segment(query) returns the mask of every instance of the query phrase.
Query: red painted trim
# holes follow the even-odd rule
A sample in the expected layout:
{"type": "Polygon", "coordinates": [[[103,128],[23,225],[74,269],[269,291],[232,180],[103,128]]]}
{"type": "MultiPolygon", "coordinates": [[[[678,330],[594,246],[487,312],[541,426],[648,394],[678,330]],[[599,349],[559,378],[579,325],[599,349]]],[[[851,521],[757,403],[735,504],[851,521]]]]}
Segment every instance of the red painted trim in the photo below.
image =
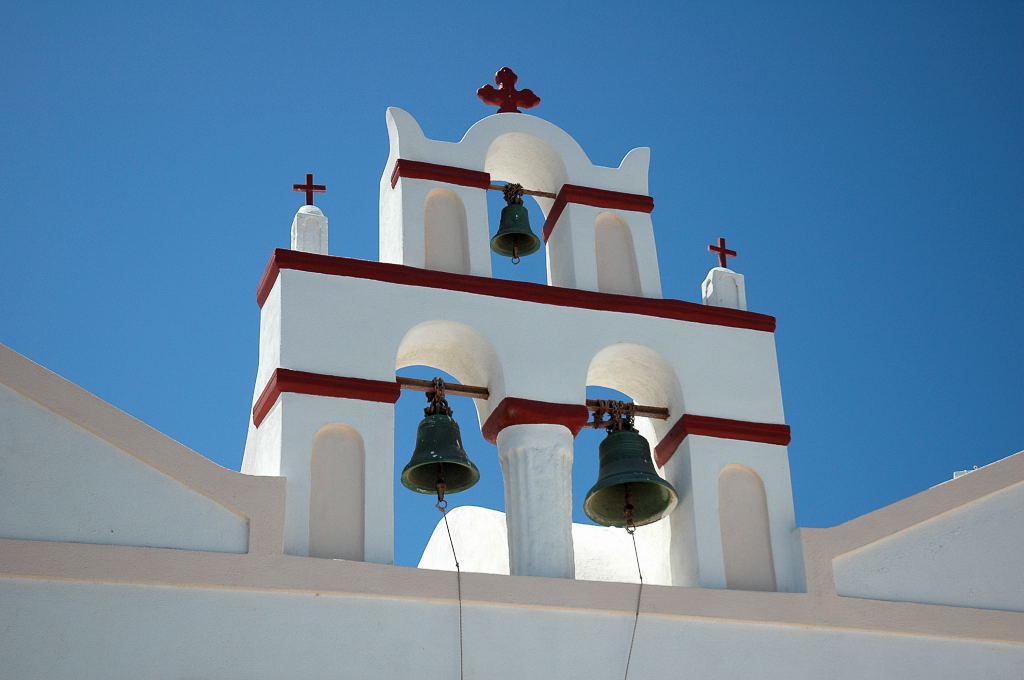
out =
{"type": "Polygon", "coordinates": [[[288,392],[320,396],[337,397],[391,403],[398,401],[401,390],[397,382],[335,376],[280,368],[276,368],[253,408],[253,423],[258,428],[282,393],[288,392]]]}
{"type": "Polygon", "coordinates": [[[543,238],[546,243],[567,203],[574,203],[604,208],[636,212],[652,213],[654,206],[653,198],[649,196],[612,191],[567,184],[562,186],[548,215],[543,228],[543,238]]]}
{"type": "Polygon", "coordinates": [[[775,317],[757,313],[678,300],[638,297],[589,291],[430,270],[394,264],[308,253],[276,248],[257,289],[257,302],[262,308],[281,270],[287,269],[447,290],[568,307],[635,314],[768,332],[775,332],[776,322],[775,317]]]}
{"type": "Polygon", "coordinates": [[[391,187],[395,187],[400,177],[430,180],[459,185],[485,189],[489,187],[491,182],[489,173],[461,168],[405,159],[397,159],[391,178],[391,187]]]}
{"type": "Polygon", "coordinates": [[[549,211],[542,229],[542,238],[545,244],[546,244],[566,205],[566,201],[563,192],[560,191],[549,211]]]}
{"type": "Polygon", "coordinates": [[[556,424],[566,426],[575,437],[589,419],[589,410],[583,405],[552,403],[512,397],[505,397],[492,412],[482,427],[482,434],[485,440],[494,444],[498,433],[508,426],[524,424],[556,424]]]}
{"type": "Polygon", "coordinates": [[[656,463],[661,467],[673,456],[677,448],[688,435],[699,435],[788,446],[791,440],[791,430],[788,425],[743,421],[689,414],[684,414],[672,427],[655,448],[654,454],[656,463]]]}

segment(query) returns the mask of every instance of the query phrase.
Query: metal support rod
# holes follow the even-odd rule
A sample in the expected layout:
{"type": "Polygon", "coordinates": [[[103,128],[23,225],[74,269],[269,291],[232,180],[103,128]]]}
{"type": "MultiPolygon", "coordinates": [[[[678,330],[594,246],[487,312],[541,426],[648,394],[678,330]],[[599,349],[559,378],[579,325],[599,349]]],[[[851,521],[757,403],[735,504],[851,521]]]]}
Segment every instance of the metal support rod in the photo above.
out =
{"type": "MultiPolygon", "coordinates": [[[[635,415],[650,418],[666,420],[669,418],[669,413],[668,408],[637,405],[635,405],[634,410],[635,415]]],[[[585,403],[590,410],[596,410],[599,405],[599,400],[588,399],[585,403]]]]}
{"type": "MultiPolygon", "coordinates": [[[[449,383],[445,382],[445,393],[449,396],[459,396],[482,399],[489,399],[489,391],[487,387],[449,383]]],[[[426,392],[433,390],[433,384],[431,380],[423,380],[398,376],[396,381],[402,389],[426,392]]],[[[665,420],[669,419],[669,412],[667,408],[636,405],[634,411],[636,416],[665,420]]],[[[598,400],[588,399],[585,404],[591,411],[596,410],[600,404],[598,400]]]]}
{"type": "MultiPolygon", "coordinates": [[[[486,399],[489,398],[489,390],[485,387],[481,387],[451,383],[445,382],[445,391],[448,396],[461,396],[486,399]]],[[[396,377],[396,380],[402,389],[406,389],[424,392],[429,392],[433,390],[433,384],[431,380],[425,380],[403,377],[396,377]]]]}
{"type": "MultiPolygon", "coordinates": [[[[557,194],[543,191],[527,189],[524,188],[522,192],[523,194],[548,198],[555,199],[557,198],[557,194]]],[[[488,188],[491,190],[504,191],[506,185],[495,183],[491,183],[488,188]]]]}

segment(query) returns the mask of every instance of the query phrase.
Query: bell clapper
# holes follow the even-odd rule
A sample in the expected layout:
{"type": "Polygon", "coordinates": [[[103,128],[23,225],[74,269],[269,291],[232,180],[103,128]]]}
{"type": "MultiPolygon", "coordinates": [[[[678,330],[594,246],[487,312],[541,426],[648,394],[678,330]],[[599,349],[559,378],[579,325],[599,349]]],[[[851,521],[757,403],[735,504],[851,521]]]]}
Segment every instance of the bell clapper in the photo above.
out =
{"type": "Polygon", "coordinates": [[[444,463],[437,463],[437,480],[435,486],[437,497],[437,502],[436,506],[443,515],[446,511],[448,503],[445,498],[446,486],[444,475],[444,463]]]}
{"type": "Polygon", "coordinates": [[[518,237],[514,237],[513,242],[513,254],[511,260],[512,264],[514,265],[518,264],[521,260],[518,251],[518,237]]]}
{"type": "Polygon", "coordinates": [[[630,490],[630,484],[624,484],[624,506],[625,528],[628,534],[632,535],[636,530],[634,515],[635,508],[633,504],[633,499],[630,490]]]}

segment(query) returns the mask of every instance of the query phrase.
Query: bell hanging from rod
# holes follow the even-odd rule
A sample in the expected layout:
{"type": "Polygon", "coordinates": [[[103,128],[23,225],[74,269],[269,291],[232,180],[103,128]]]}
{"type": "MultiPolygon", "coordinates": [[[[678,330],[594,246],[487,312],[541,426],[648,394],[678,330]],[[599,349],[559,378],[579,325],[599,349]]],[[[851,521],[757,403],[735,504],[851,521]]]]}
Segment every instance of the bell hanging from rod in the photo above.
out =
{"type": "Polygon", "coordinates": [[[416,445],[410,461],[403,470],[401,477],[402,484],[413,491],[426,494],[437,494],[440,502],[446,493],[455,493],[472,487],[479,479],[479,471],[471,461],[463,448],[459,426],[452,416],[452,411],[444,395],[444,382],[436,377],[433,382],[433,389],[425,395],[430,402],[418,427],[416,445]]]}
{"type": "MultiPolygon", "coordinates": [[[[606,422],[608,434],[599,447],[599,473],[597,482],[587,493],[584,503],[584,511],[591,520],[605,526],[624,527],[631,531],[636,527],[656,522],[671,512],[677,504],[678,496],[673,486],[656,472],[652,459],[649,443],[633,426],[632,404],[615,403],[606,422]]],[[[601,423],[601,411],[595,414],[595,421],[601,423]]]]}
{"type": "Polygon", "coordinates": [[[532,231],[530,227],[527,208],[522,204],[523,187],[518,184],[507,184],[504,189],[504,195],[507,205],[502,209],[498,231],[490,241],[491,249],[497,254],[512,258],[513,264],[517,264],[522,256],[530,255],[538,250],[540,246],[540,240],[532,231]]]}

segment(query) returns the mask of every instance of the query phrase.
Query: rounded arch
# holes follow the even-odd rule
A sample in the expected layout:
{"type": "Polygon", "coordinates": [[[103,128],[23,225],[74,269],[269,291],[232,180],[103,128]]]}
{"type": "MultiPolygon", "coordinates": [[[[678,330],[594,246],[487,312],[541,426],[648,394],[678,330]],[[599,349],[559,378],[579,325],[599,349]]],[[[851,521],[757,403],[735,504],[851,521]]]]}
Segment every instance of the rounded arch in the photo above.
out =
{"type": "Polygon", "coordinates": [[[643,345],[631,343],[617,343],[605,347],[596,353],[588,366],[586,384],[611,388],[630,395],[643,405],[668,407],[672,419],[683,413],[683,400],[681,387],[674,366],[658,352],[643,345]]]}
{"type": "Polygon", "coordinates": [[[631,295],[641,295],[641,288],[638,266],[631,229],[627,222],[619,216],[609,212],[602,212],[595,218],[595,246],[598,290],[604,292],[631,295]]]}
{"type": "Polygon", "coordinates": [[[605,347],[595,354],[587,368],[586,384],[610,388],[628,395],[637,403],[642,405],[668,408],[670,418],[666,421],[638,417],[636,424],[638,431],[649,440],[653,449],[667,432],[671,425],[684,411],[681,385],[674,368],[663,355],[643,345],[631,343],[617,343],[605,347]]]}
{"type": "Polygon", "coordinates": [[[309,556],[362,561],[364,556],[365,508],[365,449],[363,439],[359,432],[348,425],[331,424],[321,428],[314,437],[310,462],[309,556]]]}
{"type": "Polygon", "coordinates": [[[766,491],[761,477],[752,468],[738,464],[728,464],[720,470],[718,482],[718,502],[723,561],[727,588],[747,590],[776,591],[776,582],[772,552],[766,491]]]}
{"type": "Polygon", "coordinates": [[[455,192],[445,187],[436,187],[429,191],[424,202],[424,238],[425,268],[455,273],[469,273],[468,226],[466,209],[463,202],[455,192]]]}
{"type": "Polygon", "coordinates": [[[490,401],[474,400],[481,423],[485,420],[493,400],[504,393],[504,383],[502,367],[497,354],[489,340],[474,328],[459,322],[444,320],[432,320],[420,323],[406,332],[399,345],[396,358],[396,370],[409,366],[420,365],[430,366],[446,372],[463,383],[489,387],[492,396],[490,401]]]}
{"type": "MultiPolygon", "coordinates": [[[[563,154],[545,139],[530,133],[515,131],[497,135],[490,143],[485,154],[484,169],[496,180],[519,183],[528,188],[557,193],[568,180],[568,173],[563,154]]],[[[535,197],[543,213],[547,215],[553,203],[553,198],[535,197]]],[[[574,140],[560,129],[556,128],[569,141],[578,148],[574,140]]],[[[561,146],[566,146],[563,139],[561,146]]]]}

